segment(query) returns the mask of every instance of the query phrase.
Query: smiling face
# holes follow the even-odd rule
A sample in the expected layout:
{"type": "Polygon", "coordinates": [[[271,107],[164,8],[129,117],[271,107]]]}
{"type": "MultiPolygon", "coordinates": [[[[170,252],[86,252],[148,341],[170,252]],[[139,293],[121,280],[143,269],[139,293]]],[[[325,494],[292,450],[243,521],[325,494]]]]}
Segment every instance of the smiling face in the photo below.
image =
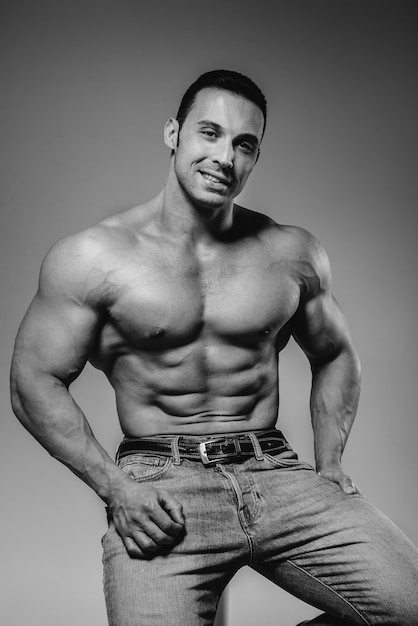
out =
{"type": "Polygon", "coordinates": [[[263,114],[259,107],[245,98],[227,91],[214,88],[205,88],[198,93],[180,131],[176,120],[170,119],[166,126],[166,142],[174,151],[174,171],[179,185],[195,206],[213,208],[230,207],[234,198],[241,192],[257,160],[263,129],[264,119],[263,114]]]}

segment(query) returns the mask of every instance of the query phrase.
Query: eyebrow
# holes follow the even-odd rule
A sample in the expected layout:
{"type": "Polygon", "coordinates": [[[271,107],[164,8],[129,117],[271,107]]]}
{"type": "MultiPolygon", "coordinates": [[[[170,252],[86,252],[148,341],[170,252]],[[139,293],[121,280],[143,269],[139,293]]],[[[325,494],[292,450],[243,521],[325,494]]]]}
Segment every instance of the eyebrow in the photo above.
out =
{"type": "MultiPolygon", "coordinates": [[[[208,126],[221,133],[223,129],[222,126],[215,122],[210,120],[201,120],[196,124],[200,127],[208,126]]],[[[249,133],[244,133],[237,136],[237,139],[246,140],[251,142],[257,147],[260,142],[256,135],[249,133]]]]}

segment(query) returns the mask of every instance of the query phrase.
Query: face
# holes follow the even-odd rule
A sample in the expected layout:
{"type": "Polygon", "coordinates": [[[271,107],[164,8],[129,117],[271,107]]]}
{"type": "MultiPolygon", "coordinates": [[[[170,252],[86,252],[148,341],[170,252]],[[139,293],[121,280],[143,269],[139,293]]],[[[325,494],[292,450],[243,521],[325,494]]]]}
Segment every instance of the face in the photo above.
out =
{"type": "Polygon", "coordinates": [[[221,208],[231,206],[232,201],[242,190],[257,160],[262,136],[264,119],[263,114],[259,107],[245,98],[223,90],[207,88],[198,93],[180,131],[176,120],[169,120],[166,126],[166,142],[174,151],[174,171],[180,185],[195,205],[203,207],[221,208]]]}

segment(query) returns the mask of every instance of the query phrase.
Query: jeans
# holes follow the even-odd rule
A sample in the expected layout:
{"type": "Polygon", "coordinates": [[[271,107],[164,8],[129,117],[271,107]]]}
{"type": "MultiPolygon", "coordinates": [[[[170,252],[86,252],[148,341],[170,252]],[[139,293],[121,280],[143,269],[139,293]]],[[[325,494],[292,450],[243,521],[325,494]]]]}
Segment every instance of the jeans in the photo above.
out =
{"type": "Polygon", "coordinates": [[[147,481],[172,493],[183,506],[186,525],[185,536],[163,553],[148,559],[130,558],[111,521],[103,539],[104,589],[110,626],[209,626],[213,624],[219,598],[226,585],[240,568],[247,565],[292,594],[323,611],[327,614],[306,624],[351,625],[418,626],[418,550],[394,524],[360,495],[345,495],[339,486],[319,476],[311,466],[286,453],[274,456],[258,451],[254,457],[207,467],[199,461],[180,459],[175,449],[173,457],[135,453],[120,459],[120,466],[136,481],[147,481]]]}

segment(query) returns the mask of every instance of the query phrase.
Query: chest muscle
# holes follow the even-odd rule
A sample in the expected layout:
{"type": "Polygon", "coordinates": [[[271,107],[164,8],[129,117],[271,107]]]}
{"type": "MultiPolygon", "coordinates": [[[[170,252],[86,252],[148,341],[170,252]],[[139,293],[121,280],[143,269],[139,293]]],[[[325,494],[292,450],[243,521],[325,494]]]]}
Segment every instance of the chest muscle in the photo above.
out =
{"type": "Polygon", "coordinates": [[[189,263],[135,264],[112,273],[112,293],[100,339],[100,349],[101,353],[114,349],[162,350],[191,343],[202,337],[209,343],[217,341],[246,346],[259,342],[262,337],[274,336],[293,314],[297,307],[299,298],[299,288],[278,266],[249,259],[246,263],[232,259],[228,261],[200,263],[192,259],[189,263]]]}

